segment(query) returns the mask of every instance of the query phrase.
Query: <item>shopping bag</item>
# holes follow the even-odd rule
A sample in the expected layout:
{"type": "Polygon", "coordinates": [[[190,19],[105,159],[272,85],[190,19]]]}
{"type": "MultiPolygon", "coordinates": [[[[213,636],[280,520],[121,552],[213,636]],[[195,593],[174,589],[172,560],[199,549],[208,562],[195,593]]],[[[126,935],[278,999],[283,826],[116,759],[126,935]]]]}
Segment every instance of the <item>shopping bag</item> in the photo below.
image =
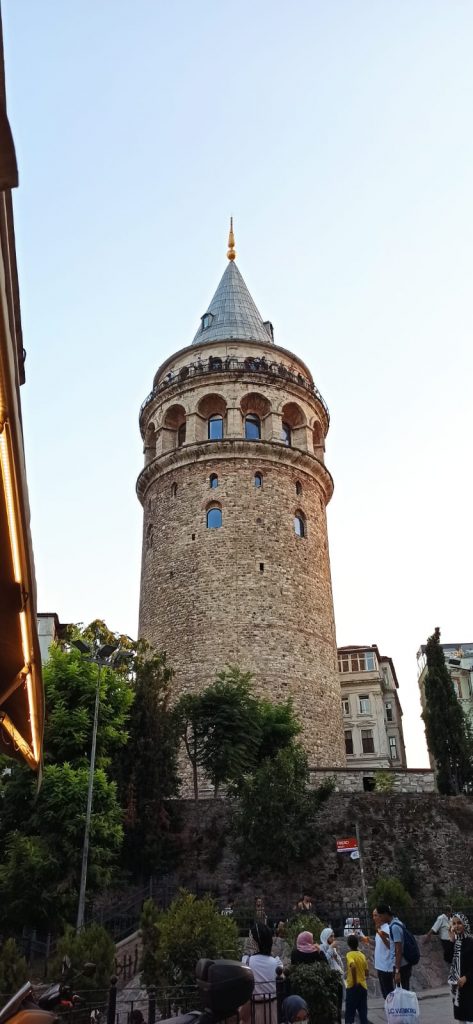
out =
{"type": "Polygon", "coordinates": [[[403,1024],[420,1020],[420,1014],[418,1001],[415,992],[396,987],[393,991],[388,994],[385,1001],[385,1011],[388,1022],[392,1024],[397,1021],[403,1024]]]}

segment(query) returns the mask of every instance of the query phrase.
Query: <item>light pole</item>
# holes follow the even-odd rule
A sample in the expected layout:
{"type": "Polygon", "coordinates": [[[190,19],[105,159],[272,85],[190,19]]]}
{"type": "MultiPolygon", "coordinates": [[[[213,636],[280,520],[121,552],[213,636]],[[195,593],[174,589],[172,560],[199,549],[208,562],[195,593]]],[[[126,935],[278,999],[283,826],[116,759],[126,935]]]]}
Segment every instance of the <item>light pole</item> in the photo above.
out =
{"type": "Polygon", "coordinates": [[[76,930],[79,934],[84,925],[86,891],[90,830],[93,795],[96,748],[100,698],[100,684],[102,668],[110,662],[110,658],[117,649],[115,645],[105,644],[95,650],[81,640],[71,641],[71,645],[75,647],[91,662],[95,663],[98,667],[91,749],[89,772],[87,804],[84,835],[80,886],[76,930]]]}

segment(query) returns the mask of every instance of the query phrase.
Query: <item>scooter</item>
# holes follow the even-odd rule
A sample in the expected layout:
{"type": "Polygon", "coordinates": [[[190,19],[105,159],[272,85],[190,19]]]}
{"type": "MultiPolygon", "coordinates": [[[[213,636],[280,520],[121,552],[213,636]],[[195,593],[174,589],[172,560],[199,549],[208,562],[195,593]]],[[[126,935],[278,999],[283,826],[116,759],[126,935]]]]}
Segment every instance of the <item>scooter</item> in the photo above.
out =
{"type": "MultiPolygon", "coordinates": [[[[202,1008],[161,1022],[159,1024],[217,1024],[236,1012],[238,1008],[250,999],[254,985],[253,973],[250,968],[236,961],[200,959],[196,968],[197,985],[200,993],[202,1008]]],[[[27,981],[0,1011],[0,1024],[58,1024],[59,1018],[54,1011],[59,1009],[64,995],[64,991],[68,986],[58,984],[51,986],[36,1002],[31,983],[27,981]]]]}

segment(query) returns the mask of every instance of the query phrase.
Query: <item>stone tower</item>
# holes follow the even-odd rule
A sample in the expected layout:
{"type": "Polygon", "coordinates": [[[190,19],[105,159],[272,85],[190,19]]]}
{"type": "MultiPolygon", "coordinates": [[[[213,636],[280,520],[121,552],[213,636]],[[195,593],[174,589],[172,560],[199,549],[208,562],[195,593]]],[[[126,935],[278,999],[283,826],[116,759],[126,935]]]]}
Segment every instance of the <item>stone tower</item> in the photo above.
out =
{"type": "Polygon", "coordinates": [[[176,694],[203,689],[228,663],[253,672],[256,691],[275,700],[291,698],[304,726],[303,739],[312,765],[344,765],[345,756],[325,508],[333,492],[333,480],[324,463],[324,441],[329,425],[328,409],[306,366],[295,354],[274,344],[272,323],[263,321],[235,263],[234,238],[230,231],[227,269],[191,343],[167,359],[158,370],[140,413],[140,427],[144,441],[145,465],[136,487],[144,512],[139,634],[164,651],[175,671],[176,694]]]}

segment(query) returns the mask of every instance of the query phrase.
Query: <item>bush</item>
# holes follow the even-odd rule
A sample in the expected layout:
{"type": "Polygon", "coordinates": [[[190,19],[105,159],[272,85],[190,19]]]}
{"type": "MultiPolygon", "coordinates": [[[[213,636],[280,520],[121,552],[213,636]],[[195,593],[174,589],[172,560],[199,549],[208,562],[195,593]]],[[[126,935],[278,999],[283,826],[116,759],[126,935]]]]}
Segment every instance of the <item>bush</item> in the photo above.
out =
{"type": "Polygon", "coordinates": [[[305,913],[290,920],[285,929],[285,938],[291,949],[295,948],[297,936],[300,932],[308,931],[313,934],[315,943],[319,941],[321,932],[326,925],[315,915],[305,913]]]}
{"type": "Polygon", "coordinates": [[[70,960],[72,972],[81,971],[86,963],[92,963],[97,966],[92,976],[82,976],[77,987],[80,991],[89,991],[108,990],[115,963],[115,945],[108,932],[101,926],[97,924],[92,924],[77,934],[70,925],[57,943],[57,954],[51,966],[51,978],[60,977],[63,958],[67,956],[70,960]]]}
{"type": "Polygon", "coordinates": [[[167,986],[187,986],[195,983],[195,966],[200,957],[239,959],[241,954],[238,932],[235,922],[221,915],[214,901],[208,896],[200,900],[183,889],[167,910],[151,920],[148,907],[142,934],[143,941],[142,980],[146,985],[152,983],[167,986]]]}
{"type": "Polygon", "coordinates": [[[378,903],[387,903],[392,907],[393,911],[401,916],[409,912],[413,905],[413,899],[398,878],[394,877],[379,877],[374,888],[369,892],[369,904],[370,910],[374,909],[378,903]]]}
{"type": "Polygon", "coordinates": [[[309,1020],[321,1024],[336,1024],[337,1018],[337,1003],[340,980],[340,975],[324,964],[316,963],[311,965],[307,964],[296,965],[288,970],[288,977],[290,992],[301,996],[307,1003],[309,1011],[309,1020]]]}
{"type": "Polygon", "coordinates": [[[394,777],[390,771],[377,771],[375,775],[375,783],[374,787],[376,792],[385,793],[392,793],[394,786],[394,777]]]}
{"type": "MultiPolygon", "coordinates": [[[[25,958],[20,953],[14,939],[8,938],[3,944],[0,950],[0,994],[7,996],[17,991],[28,978],[28,970],[25,958]]],[[[0,1000],[0,1005],[3,1005],[7,1000],[0,1000]]]]}

